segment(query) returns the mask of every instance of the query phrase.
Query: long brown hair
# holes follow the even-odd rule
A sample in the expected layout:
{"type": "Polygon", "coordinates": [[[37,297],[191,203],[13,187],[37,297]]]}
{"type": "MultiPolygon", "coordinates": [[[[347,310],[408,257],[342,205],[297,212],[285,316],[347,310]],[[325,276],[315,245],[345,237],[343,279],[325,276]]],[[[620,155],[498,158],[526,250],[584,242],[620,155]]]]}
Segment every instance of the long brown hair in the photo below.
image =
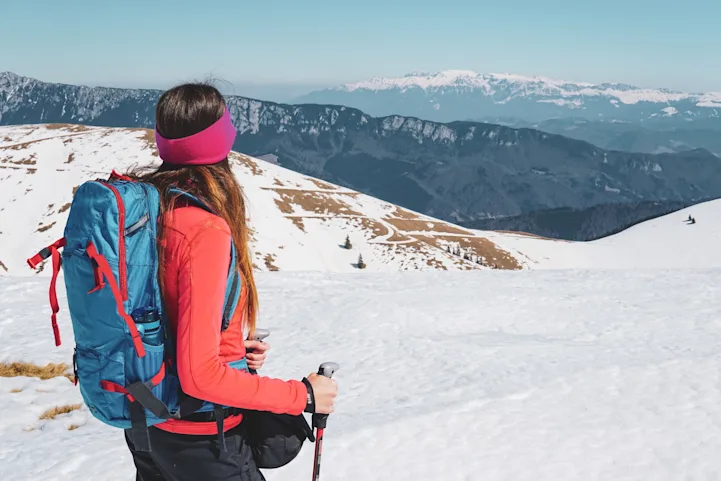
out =
{"type": "MultiPolygon", "coordinates": [[[[220,162],[212,165],[177,166],[166,164],[145,173],[137,170],[128,174],[131,178],[154,185],[160,192],[160,218],[177,206],[178,198],[170,193],[171,187],[178,187],[194,195],[209,205],[229,225],[238,260],[237,265],[243,281],[246,300],[244,322],[251,335],[254,331],[258,308],[258,300],[248,239],[249,235],[245,202],[241,187],[231,169],[229,161],[227,157],[220,162]]],[[[156,124],[159,132],[163,137],[171,139],[181,138],[200,132],[220,119],[225,110],[225,102],[221,93],[211,85],[203,83],[190,83],[177,86],[163,93],[156,106],[156,124]]],[[[164,257],[164,234],[161,221],[158,227],[158,247],[160,260],[164,257]]],[[[162,280],[162,270],[158,276],[162,280]]]]}

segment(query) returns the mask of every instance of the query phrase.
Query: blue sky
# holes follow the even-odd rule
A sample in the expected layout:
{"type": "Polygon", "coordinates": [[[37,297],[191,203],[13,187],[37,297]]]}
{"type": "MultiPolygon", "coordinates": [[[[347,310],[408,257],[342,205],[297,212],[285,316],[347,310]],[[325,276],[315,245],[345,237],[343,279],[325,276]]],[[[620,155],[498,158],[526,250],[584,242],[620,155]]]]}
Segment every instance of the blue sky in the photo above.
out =
{"type": "Polygon", "coordinates": [[[283,92],[380,76],[397,76],[413,71],[468,69],[484,72],[507,72],[593,82],[614,81],[695,91],[721,90],[721,1],[717,0],[475,0],[333,0],[194,0],[107,0],[16,0],[3,3],[0,36],[0,71],[8,70],[49,81],[126,86],[167,87],[175,82],[212,76],[229,83],[226,90],[255,88],[283,92]]]}

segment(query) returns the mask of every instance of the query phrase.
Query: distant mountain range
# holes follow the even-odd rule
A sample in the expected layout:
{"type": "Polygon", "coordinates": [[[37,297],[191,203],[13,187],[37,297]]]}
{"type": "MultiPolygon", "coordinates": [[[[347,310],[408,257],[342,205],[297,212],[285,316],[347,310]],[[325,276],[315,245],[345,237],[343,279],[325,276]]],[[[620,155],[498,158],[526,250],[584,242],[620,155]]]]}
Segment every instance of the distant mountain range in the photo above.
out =
{"type": "Polygon", "coordinates": [[[708,121],[721,126],[721,93],[690,94],[663,89],[641,88],[623,84],[604,83],[599,85],[509,74],[482,74],[465,70],[451,70],[434,73],[412,73],[400,78],[375,78],[365,81],[312,92],[296,99],[296,103],[337,104],[357,108],[376,116],[398,115],[411,116],[442,122],[461,120],[493,120],[500,117],[513,118],[534,122],[570,116],[594,120],[606,120],[615,119],[634,123],[679,126],[691,121],[708,121]]]}
{"type": "MultiPolygon", "coordinates": [[[[658,155],[637,154],[604,150],[588,143],[531,129],[519,129],[477,122],[456,122],[445,124],[404,116],[373,117],[355,109],[329,105],[286,105],[227,95],[227,100],[238,134],[235,149],[256,156],[262,156],[292,170],[324,179],[440,219],[465,222],[488,217],[516,215],[542,209],[561,207],[580,209],[603,203],[675,200],[687,202],[721,195],[721,161],[709,152],[701,149],[658,155]]],[[[120,127],[152,127],[154,123],[154,105],[161,91],[97,88],[46,83],[12,74],[0,74],[0,124],[53,123],[80,123],[90,125],[120,127]]]]}
{"type": "Polygon", "coordinates": [[[396,115],[411,116],[442,122],[469,120],[502,124],[517,127],[529,127],[590,142],[602,148],[649,153],[674,152],[696,148],[704,148],[721,156],[721,93],[685,93],[662,89],[641,88],[623,84],[604,83],[599,85],[506,74],[480,74],[472,71],[452,70],[434,73],[414,73],[398,78],[381,78],[315,91],[295,99],[294,103],[338,104],[360,109],[371,115],[379,116],[396,115]]]}

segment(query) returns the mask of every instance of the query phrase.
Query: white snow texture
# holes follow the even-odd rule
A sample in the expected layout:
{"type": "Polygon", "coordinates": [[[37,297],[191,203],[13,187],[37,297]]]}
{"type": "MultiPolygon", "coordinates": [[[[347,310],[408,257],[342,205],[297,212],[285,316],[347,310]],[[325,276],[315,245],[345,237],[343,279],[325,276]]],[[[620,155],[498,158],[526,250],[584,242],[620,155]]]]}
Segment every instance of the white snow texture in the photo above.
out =
{"type": "MultiPolygon", "coordinates": [[[[407,251],[368,254],[381,266],[374,272],[345,269],[351,254],[316,255],[315,243],[340,243],[347,228],[337,213],[301,231],[273,204],[279,192],[266,190],[274,181],[310,189],[312,182],[269,163],[237,164],[253,208],[256,250],[276,254],[282,272],[258,272],[261,308],[259,326],[271,330],[269,358],[261,375],[298,380],[328,359],[340,363],[338,409],[328,420],[320,479],[355,481],[441,480],[450,481],[696,481],[721,479],[721,255],[721,202],[711,202],[650,221],[606,239],[588,243],[550,241],[523,234],[473,233],[498,245],[524,265],[522,270],[496,270],[400,272],[443,256],[407,251]],[[302,258],[280,256],[279,244],[302,258]],[[691,226],[683,221],[691,214],[697,221],[691,226]],[[264,174],[247,174],[261,165],[264,174]]],[[[47,270],[36,277],[21,266],[27,256],[62,233],[63,213],[57,212],[81,177],[106,175],[108,165],[97,159],[144,155],[134,147],[138,134],[94,128],[92,136],[82,131],[73,142],[84,142],[67,165],[69,145],[58,139],[0,150],[1,176],[0,253],[9,270],[0,279],[0,362],[71,363],[73,340],[63,283],[59,281],[61,347],[54,347],[49,317],[47,270]],[[35,233],[45,214],[57,224],[35,233]]],[[[99,423],[84,407],[49,420],[38,419],[46,409],[83,402],[77,388],[65,378],[0,377],[0,481],[125,481],[134,479],[134,468],[121,431],[99,423]]],[[[263,472],[269,481],[296,481],[311,477],[313,444],[307,442],[298,458],[287,467],[263,472]]],[[[380,220],[394,207],[367,196],[344,197],[352,208],[380,220]]],[[[17,132],[0,128],[0,146],[17,146],[17,132]]],[[[25,129],[22,142],[48,137],[47,128],[25,129]]],[[[434,229],[447,229],[449,224],[429,222],[434,229]]],[[[459,266],[447,258],[444,267],[459,266]]]]}

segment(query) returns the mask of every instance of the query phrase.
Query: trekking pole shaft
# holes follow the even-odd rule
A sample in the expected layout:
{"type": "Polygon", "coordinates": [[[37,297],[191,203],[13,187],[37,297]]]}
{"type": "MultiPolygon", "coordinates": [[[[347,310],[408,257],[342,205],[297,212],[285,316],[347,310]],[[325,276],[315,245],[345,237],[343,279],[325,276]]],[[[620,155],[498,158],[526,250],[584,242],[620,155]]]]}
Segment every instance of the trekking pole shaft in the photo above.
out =
{"type": "MultiPolygon", "coordinates": [[[[324,433],[328,416],[327,414],[313,414],[312,419],[313,428],[316,428],[316,440],[314,461],[313,476],[312,481],[318,481],[320,474],[320,467],[323,443],[324,433]]],[[[337,363],[331,362],[327,362],[320,365],[318,372],[318,374],[331,378],[333,375],[340,367],[337,363]]]]}
{"type": "Polygon", "coordinates": [[[322,451],[322,447],[324,432],[324,428],[318,428],[316,435],[316,444],[314,460],[313,481],[318,481],[320,474],[320,467],[322,451]]]}

